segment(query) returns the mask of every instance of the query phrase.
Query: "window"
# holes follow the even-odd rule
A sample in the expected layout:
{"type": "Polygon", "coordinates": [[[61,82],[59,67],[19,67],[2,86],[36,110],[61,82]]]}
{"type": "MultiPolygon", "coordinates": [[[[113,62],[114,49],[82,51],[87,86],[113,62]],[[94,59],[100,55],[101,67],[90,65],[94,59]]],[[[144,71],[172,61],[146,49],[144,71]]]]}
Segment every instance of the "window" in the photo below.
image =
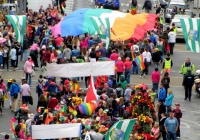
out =
{"type": "Polygon", "coordinates": [[[186,6],[185,5],[173,4],[169,4],[168,7],[169,9],[173,9],[175,5],[177,7],[177,11],[180,7],[182,9],[186,9],[186,6]]]}

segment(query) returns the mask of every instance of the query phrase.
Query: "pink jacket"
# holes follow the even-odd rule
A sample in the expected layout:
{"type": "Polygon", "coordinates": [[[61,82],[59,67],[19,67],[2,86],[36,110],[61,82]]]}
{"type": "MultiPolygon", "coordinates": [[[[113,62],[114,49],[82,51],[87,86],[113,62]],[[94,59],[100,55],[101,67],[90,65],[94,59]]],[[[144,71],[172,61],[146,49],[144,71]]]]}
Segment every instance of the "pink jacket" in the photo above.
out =
{"type": "Polygon", "coordinates": [[[153,127],[151,130],[154,134],[154,138],[158,138],[160,130],[158,126],[158,128],[153,127]]]}
{"type": "Polygon", "coordinates": [[[153,71],[151,76],[152,82],[159,83],[160,79],[160,73],[157,71],[153,71]]]}
{"type": "Polygon", "coordinates": [[[50,60],[51,63],[53,59],[55,59],[57,63],[57,57],[53,55],[55,54],[53,53],[51,53],[50,60]]]}
{"type": "Polygon", "coordinates": [[[6,92],[6,86],[3,82],[1,85],[0,83],[0,88],[2,89],[5,94],[6,92]]]}
{"type": "Polygon", "coordinates": [[[83,39],[80,43],[80,49],[82,49],[84,47],[88,48],[88,41],[90,37],[89,33],[87,39],[86,37],[84,41],[83,39]]]}
{"type": "Polygon", "coordinates": [[[33,62],[29,60],[28,59],[25,63],[25,69],[24,67],[25,72],[30,73],[32,70],[32,66],[33,62]]]}
{"type": "Polygon", "coordinates": [[[123,61],[120,60],[116,62],[117,72],[124,72],[124,65],[123,61]]]}

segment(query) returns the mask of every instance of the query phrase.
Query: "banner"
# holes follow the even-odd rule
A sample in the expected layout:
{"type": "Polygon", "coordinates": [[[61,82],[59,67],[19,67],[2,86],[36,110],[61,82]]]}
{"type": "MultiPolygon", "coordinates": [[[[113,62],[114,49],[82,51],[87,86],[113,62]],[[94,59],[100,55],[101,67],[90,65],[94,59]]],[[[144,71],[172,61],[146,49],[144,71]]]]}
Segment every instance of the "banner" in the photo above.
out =
{"type": "Polygon", "coordinates": [[[129,140],[129,137],[132,130],[136,122],[136,119],[124,119],[126,120],[121,120],[117,122],[114,124],[113,125],[108,131],[106,135],[105,140],[129,140]]]}
{"type": "Polygon", "coordinates": [[[67,124],[60,124],[44,125],[32,125],[32,139],[50,139],[67,138],[80,137],[81,135],[81,130],[82,126],[81,123],[71,123],[67,124]]]}
{"type": "Polygon", "coordinates": [[[11,23],[14,29],[15,33],[16,41],[18,42],[23,46],[24,35],[26,28],[26,16],[24,15],[18,15],[20,16],[14,15],[6,15],[7,18],[11,23]]]}
{"type": "Polygon", "coordinates": [[[81,63],[63,64],[47,64],[47,72],[48,76],[59,77],[79,77],[90,76],[92,74],[93,76],[108,75],[114,75],[115,73],[115,62],[113,61],[108,61],[104,62],[97,62],[85,63],[81,63]]]}
{"type": "Polygon", "coordinates": [[[186,44],[186,46],[187,50],[191,50],[191,51],[196,53],[200,53],[200,29],[199,31],[200,27],[200,19],[198,18],[182,18],[184,19],[180,19],[184,37],[186,44]]]}

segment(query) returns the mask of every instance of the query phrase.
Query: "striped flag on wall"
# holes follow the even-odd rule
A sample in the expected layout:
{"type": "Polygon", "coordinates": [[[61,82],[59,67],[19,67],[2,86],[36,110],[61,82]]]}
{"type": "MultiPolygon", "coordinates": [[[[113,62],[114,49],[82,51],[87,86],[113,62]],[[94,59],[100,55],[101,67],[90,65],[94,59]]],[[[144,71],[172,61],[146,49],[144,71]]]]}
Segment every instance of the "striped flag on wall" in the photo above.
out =
{"type": "Polygon", "coordinates": [[[13,27],[15,32],[16,40],[18,42],[22,45],[23,45],[24,33],[25,33],[26,25],[26,16],[24,15],[18,15],[20,16],[14,15],[6,15],[7,18],[11,23],[13,27]]]}
{"type": "Polygon", "coordinates": [[[200,19],[198,18],[182,18],[184,19],[180,19],[182,28],[183,30],[184,37],[186,44],[186,46],[187,50],[191,50],[193,52],[199,53],[200,51],[200,19]]]}
{"type": "Polygon", "coordinates": [[[128,140],[131,132],[135,124],[136,120],[137,119],[124,119],[126,120],[121,120],[115,123],[108,131],[106,135],[105,140],[128,140]]]}

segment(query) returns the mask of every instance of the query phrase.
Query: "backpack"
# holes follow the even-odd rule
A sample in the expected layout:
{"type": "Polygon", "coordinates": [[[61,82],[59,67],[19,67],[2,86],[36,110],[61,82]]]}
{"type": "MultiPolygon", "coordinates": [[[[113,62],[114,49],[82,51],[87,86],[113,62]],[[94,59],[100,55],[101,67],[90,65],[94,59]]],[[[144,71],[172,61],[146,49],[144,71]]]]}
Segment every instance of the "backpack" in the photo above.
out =
{"type": "Polygon", "coordinates": [[[35,55],[35,51],[33,50],[31,50],[30,53],[30,55],[35,55]]]}
{"type": "Polygon", "coordinates": [[[120,90],[116,89],[116,94],[119,99],[122,95],[121,94],[121,88],[120,90]]]}
{"type": "Polygon", "coordinates": [[[137,6],[137,0],[133,0],[132,4],[133,6],[137,6]]]}
{"type": "Polygon", "coordinates": [[[150,0],[148,2],[147,0],[146,7],[147,9],[151,9],[152,8],[152,4],[150,0]]]}
{"type": "Polygon", "coordinates": [[[163,85],[166,86],[169,84],[167,79],[165,78],[163,79],[162,79],[161,83],[165,84],[163,85]]]}

